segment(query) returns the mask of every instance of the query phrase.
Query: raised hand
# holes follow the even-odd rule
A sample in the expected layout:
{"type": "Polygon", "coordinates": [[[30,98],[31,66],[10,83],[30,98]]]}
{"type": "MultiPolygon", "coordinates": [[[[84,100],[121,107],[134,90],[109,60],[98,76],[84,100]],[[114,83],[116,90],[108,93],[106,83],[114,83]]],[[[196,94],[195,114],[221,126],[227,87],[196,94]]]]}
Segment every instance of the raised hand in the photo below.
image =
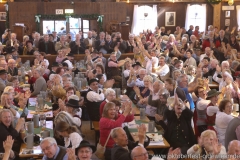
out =
{"type": "Polygon", "coordinates": [[[27,98],[27,99],[31,97],[31,92],[29,88],[25,93],[25,98],[27,98]]]}
{"type": "Polygon", "coordinates": [[[229,77],[228,76],[225,80],[227,84],[228,84],[232,83],[232,79],[229,77]]]}
{"type": "Polygon", "coordinates": [[[125,116],[129,115],[130,111],[131,113],[132,107],[132,103],[130,102],[125,102],[124,105],[125,106],[124,113],[125,116]]]}
{"type": "Polygon", "coordinates": [[[219,74],[221,72],[221,68],[218,64],[216,67],[216,70],[219,74]]]}
{"type": "Polygon", "coordinates": [[[66,151],[68,156],[68,160],[76,160],[75,150],[71,148],[68,148],[66,151]]]}
{"type": "Polygon", "coordinates": [[[19,133],[20,129],[23,129],[24,127],[25,119],[23,118],[19,118],[15,128],[19,133]]]}
{"type": "Polygon", "coordinates": [[[173,150],[172,147],[169,149],[168,156],[167,160],[178,160],[178,157],[180,157],[181,152],[180,148],[175,148],[177,149],[173,150]]]}
{"type": "Polygon", "coordinates": [[[239,90],[239,86],[237,81],[234,81],[232,84],[236,92],[237,91],[239,90]]]}
{"type": "Polygon", "coordinates": [[[199,147],[202,147],[203,146],[203,142],[201,137],[198,138],[198,143],[199,147]]]}
{"type": "Polygon", "coordinates": [[[138,126],[138,134],[139,142],[143,144],[145,139],[146,133],[146,128],[145,124],[140,124],[142,125],[138,126]]]}
{"type": "Polygon", "coordinates": [[[213,151],[213,152],[214,155],[218,155],[220,153],[221,149],[221,144],[219,143],[218,142],[217,138],[215,138],[212,143],[213,151]]]}
{"type": "Polygon", "coordinates": [[[65,104],[63,100],[59,98],[58,101],[59,106],[61,110],[65,110],[65,104]]]}
{"type": "Polygon", "coordinates": [[[152,93],[153,91],[153,85],[150,83],[149,82],[148,88],[152,93]]]}
{"type": "Polygon", "coordinates": [[[12,136],[7,136],[7,138],[4,142],[3,140],[3,146],[5,150],[6,151],[10,151],[12,148],[14,141],[14,139],[12,139],[12,136]]]}

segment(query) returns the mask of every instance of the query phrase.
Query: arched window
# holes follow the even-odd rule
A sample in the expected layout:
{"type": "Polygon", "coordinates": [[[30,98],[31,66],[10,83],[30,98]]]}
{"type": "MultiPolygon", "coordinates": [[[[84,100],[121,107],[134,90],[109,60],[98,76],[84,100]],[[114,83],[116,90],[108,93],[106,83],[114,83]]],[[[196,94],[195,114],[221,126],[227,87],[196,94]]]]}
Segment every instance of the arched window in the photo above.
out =
{"type": "Polygon", "coordinates": [[[205,33],[206,27],[206,4],[198,5],[192,5],[188,4],[186,15],[185,27],[187,31],[188,30],[190,25],[197,26],[199,26],[199,31],[204,31],[205,33]]]}
{"type": "Polygon", "coordinates": [[[153,7],[147,6],[146,5],[142,6],[134,5],[134,9],[133,18],[132,28],[131,32],[135,34],[136,35],[140,35],[138,34],[144,30],[151,29],[153,32],[154,30],[154,29],[157,25],[157,5],[153,5],[153,7]]]}

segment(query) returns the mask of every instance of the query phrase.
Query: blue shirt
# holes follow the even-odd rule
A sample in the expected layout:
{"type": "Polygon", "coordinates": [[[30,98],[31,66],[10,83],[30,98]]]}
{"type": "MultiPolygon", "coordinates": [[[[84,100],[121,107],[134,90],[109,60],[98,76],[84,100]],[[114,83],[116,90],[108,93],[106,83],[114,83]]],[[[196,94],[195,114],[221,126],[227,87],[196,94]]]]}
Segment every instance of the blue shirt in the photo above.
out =
{"type": "MultiPolygon", "coordinates": [[[[53,159],[55,159],[57,156],[60,150],[59,146],[58,148],[57,146],[57,150],[56,154],[55,154],[53,159]]],[[[68,155],[66,153],[62,160],[68,160],[68,155]]],[[[46,155],[44,155],[42,159],[43,160],[47,160],[48,159],[46,155]]]]}
{"type": "Polygon", "coordinates": [[[195,107],[191,94],[189,94],[188,89],[189,88],[181,88],[185,93],[186,97],[189,102],[190,105],[190,109],[193,111],[195,107]]]}

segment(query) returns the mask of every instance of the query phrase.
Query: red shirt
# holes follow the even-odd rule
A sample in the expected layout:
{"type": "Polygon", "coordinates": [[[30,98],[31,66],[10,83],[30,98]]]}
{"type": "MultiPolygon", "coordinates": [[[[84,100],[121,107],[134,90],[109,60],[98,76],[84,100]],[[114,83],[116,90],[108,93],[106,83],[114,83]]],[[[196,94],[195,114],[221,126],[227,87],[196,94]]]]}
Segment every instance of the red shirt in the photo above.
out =
{"type": "MultiPolygon", "coordinates": [[[[114,120],[107,118],[103,117],[101,118],[99,123],[100,133],[100,143],[103,147],[107,139],[109,134],[110,134],[111,129],[113,129],[117,127],[122,127],[122,123],[126,122],[130,122],[134,119],[134,115],[128,115],[126,118],[124,115],[120,114],[118,114],[118,117],[114,120]]],[[[114,140],[110,136],[109,140],[106,146],[108,148],[113,148],[114,143],[115,144],[114,140]]]]}

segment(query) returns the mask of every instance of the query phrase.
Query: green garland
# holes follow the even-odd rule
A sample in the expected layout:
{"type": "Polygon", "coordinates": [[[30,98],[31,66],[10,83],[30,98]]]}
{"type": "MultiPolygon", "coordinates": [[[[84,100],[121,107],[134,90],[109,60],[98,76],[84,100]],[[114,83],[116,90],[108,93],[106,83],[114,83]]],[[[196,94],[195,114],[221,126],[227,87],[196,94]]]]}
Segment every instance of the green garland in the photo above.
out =
{"type": "Polygon", "coordinates": [[[103,15],[95,14],[89,14],[91,15],[87,14],[79,15],[72,14],[56,15],[43,15],[37,14],[39,15],[35,15],[36,29],[38,33],[40,30],[40,19],[47,20],[59,20],[66,19],[67,23],[69,20],[69,18],[77,18],[92,19],[96,19],[98,23],[98,27],[99,31],[103,31],[103,15]]]}
{"type": "Polygon", "coordinates": [[[9,13],[8,2],[4,5],[7,5],[6,9],[7,7],[6,12],[6,18],[5,27],[8,28],[9,28],[9,13]]]}
{"type": "Polygon", "coordinates": [[[223,0],[206,0],[211,4],[218,4],[223,0]]]}

